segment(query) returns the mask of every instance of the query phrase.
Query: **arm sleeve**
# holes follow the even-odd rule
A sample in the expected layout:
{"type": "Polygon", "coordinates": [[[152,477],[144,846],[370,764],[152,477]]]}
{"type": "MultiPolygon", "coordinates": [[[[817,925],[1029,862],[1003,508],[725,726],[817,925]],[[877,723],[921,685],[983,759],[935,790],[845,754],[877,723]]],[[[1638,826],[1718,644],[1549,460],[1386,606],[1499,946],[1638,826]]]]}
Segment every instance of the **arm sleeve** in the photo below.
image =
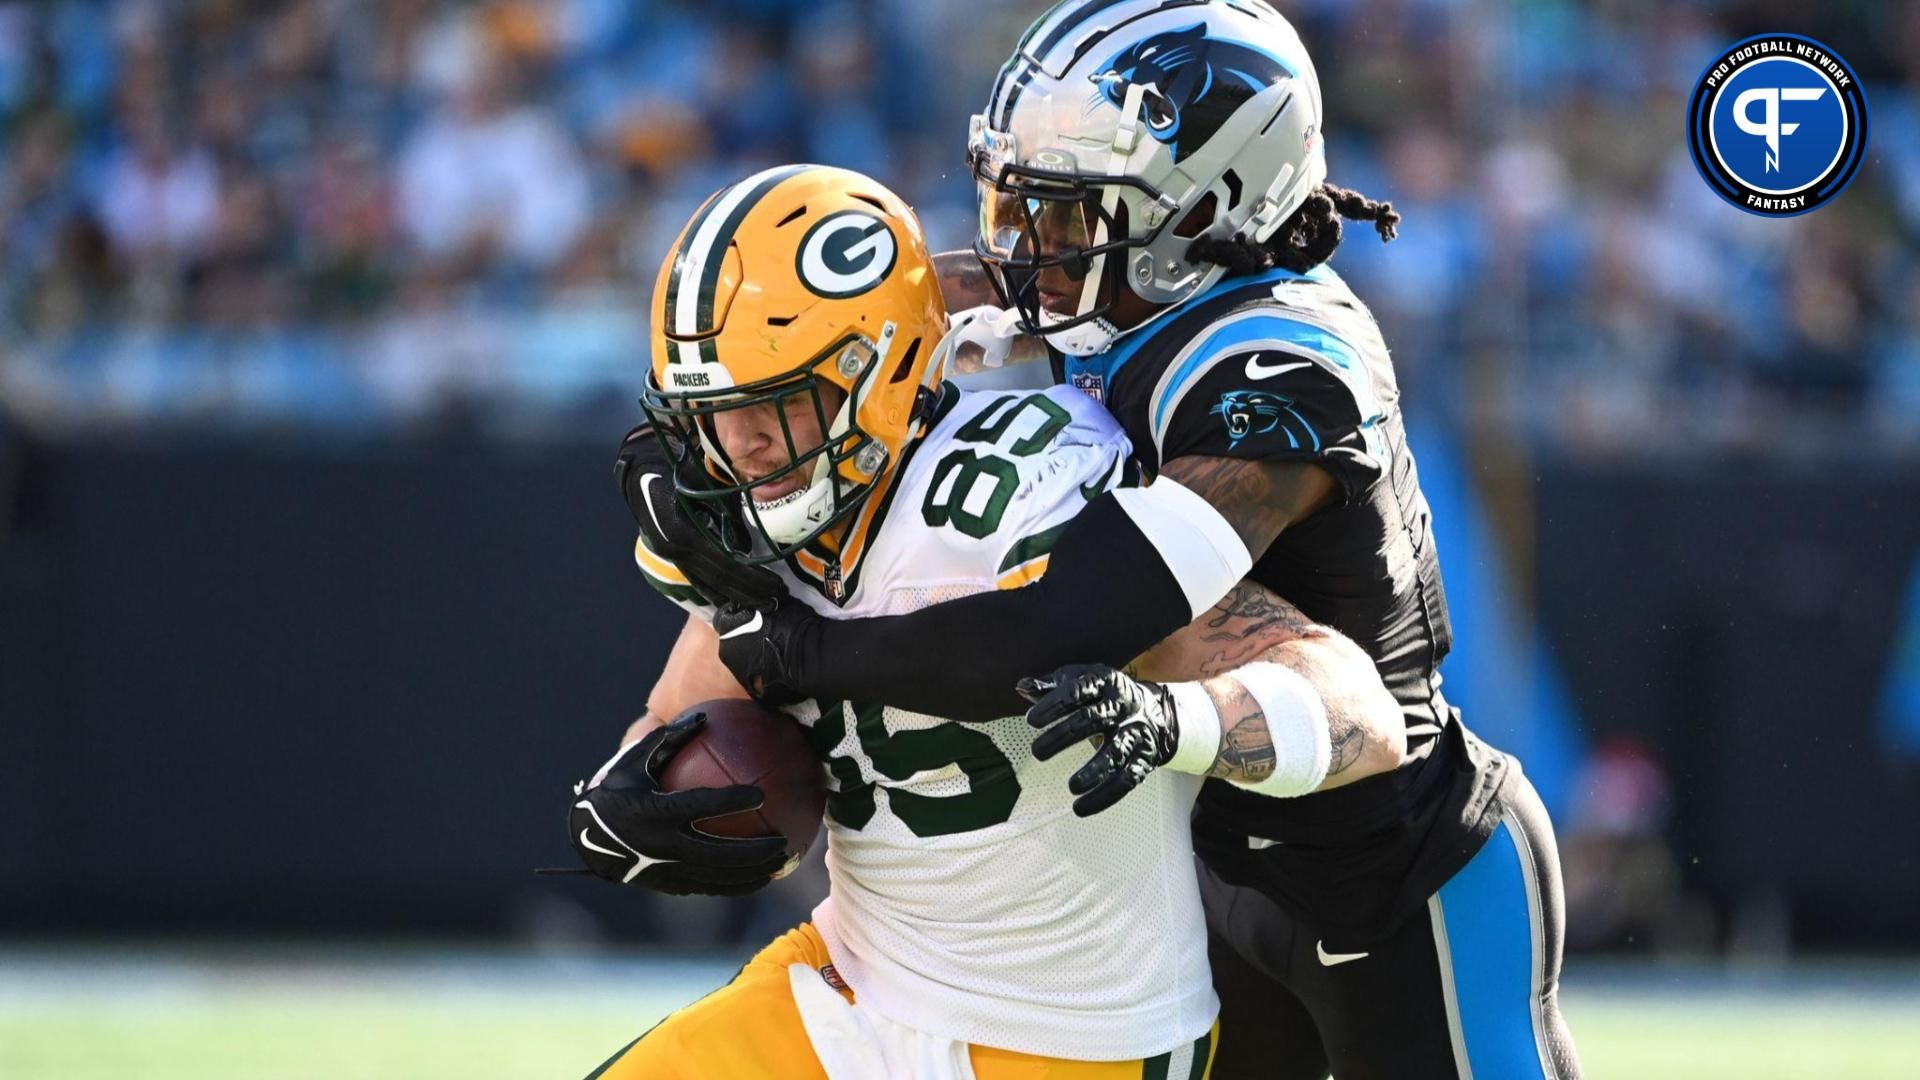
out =
{"type": "Polygon", "coordinates": [[[875,701],[961,721],[980,722],[1023,712],[1025,705],[1012,688],[1019,677],[1047,673],[1067,663],[1099,662],[1122,666],[1214,604],[1247,572],[1251,559],[1228,524],[1198,496],[1163,479],[1146,488],[1113,490],[1094,499],[1065,527],[1052,547],[1045,575],[1022,587],[978,594],[897,616],[813,623],[792,657],[799,680],[822,698],[875,701]]]}
{"type": "Polygon", "coordinates": [[[687,578],[674,563],[652,551],[642,535],[636,538],[634,549],[635,562],[649,585],[668,600],[710,625],[717,609],[687,578]]]}

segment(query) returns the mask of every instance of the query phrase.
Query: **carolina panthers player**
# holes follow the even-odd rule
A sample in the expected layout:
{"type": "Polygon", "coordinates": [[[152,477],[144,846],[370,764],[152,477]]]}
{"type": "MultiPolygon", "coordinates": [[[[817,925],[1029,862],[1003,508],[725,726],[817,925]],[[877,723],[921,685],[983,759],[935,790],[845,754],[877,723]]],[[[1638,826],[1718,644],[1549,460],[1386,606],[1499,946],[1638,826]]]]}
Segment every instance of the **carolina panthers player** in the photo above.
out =
{"type": "MultiPolygon", "coordinates": [[[[1047,573],[1047,539],[1101,493],[1117,488],[1125,512],[1193,545],[1212,541],[1167,510],[1194,495],[1140,485],[1126,435],[1097,404],[1064,386],[1037,393],[962,393],[943,380],[945,312],[917,221],[896,196],[868,178],[836,169],[795,165],[758,174],[715,195],[682,234],[660,275],[647,410],[652,423],[623,446],[622,484],[642,533],[635,557],[651,581],[693,614],[632,740],[576,797],[568,829],[589,869],[606,878],[674,892],[741,892],[778,872],[782,839],[723,840],[700,831],[700,820],[759,805],[754,787],[660,792],[658,770],[699,728],[698,714],[657,726],[707,698],[743,695],[719,661],[712,600],[768,586],[832,618],[913,610],[943,598],[1021,586],[1047,573]]],[[[1190,841],[1190,807],[1204,776],[1332,789],[1397,767],[1403,747],[1396,704],[1360,649],[1247,582],[1234,595],[1265,604],[1263,618],[1221,608],[1141,659],[1177,700],[1245,697],[1252,686],[1299,685],[1361,752],[1336,763],[1268,746],[1269,721],[1252,705],[1234,738],[1199,741],[1123,805],[1088,821],[1073,815],[1067,780],[1079,763],[1033,738],[1018,712],[975,726],[850,700],[800,702],[791,711],[829,767],[829,896],[808,922],[765,948],[729,986],[675,1014],[596,1073],[607,1078],[1109,1080],[1206,1075],[1215,1009],[1190,841]]],[[[1208,588],[1222,592],[1246,567],[1215,559],[1208,588]]]]}
{"type": "MultiPolygon", "coordinates": [[[[1399,219],[1388,207],[1326,183],[1320,90],[1312,63],[1290,24],[1254,0],[1063,0],[1031,26],[1000,73],[968,140],[981,208],[975,251],[1012,319],[976,316],[956,331],[993,346],[1009,320],[1059,351],[1057,376],[1105,402],[1159,479],[1197,494],[1233,531],[1257,581],[1366,648],[1401,708],[1410,760],[1394,773],[1325,793],[1302,786],[1206,784],[1194,824],[1224,1031],[1216,1077],[1576,1077],[1577,1059],[1557,1006],[1562,890],[1552,825],[1516,761],[1472,736],[1441,692],[1438,667],[1452,644],[1444,591],[1389,355],[1369,311],[1326,263],[1341,239],[1341,216],[1369,221],[1389,240],[1399,219]]],[[[1083,814],[1111,807],[1154,771],[1229,732],[1241,700],[1184,698],[1110,666],[1047,671],[1087,660],[1118,666],[1217,600],[1194,592],[1196,551],[1138,526],[1108,494],[1054,538],[1049,574],[1023,589],[961,599],[895,618],[827,622],[795,603],[721,613],[722,657],[742,682],[764,696],[847,696],[980,718],[1008,710],[1017,682],[1045,739],[1108,736],[1073,784],[1083,814]]],[[[1347,750],[1279,685],[1245,687],[1267,713],[1274,747],[1347,750]]]]}

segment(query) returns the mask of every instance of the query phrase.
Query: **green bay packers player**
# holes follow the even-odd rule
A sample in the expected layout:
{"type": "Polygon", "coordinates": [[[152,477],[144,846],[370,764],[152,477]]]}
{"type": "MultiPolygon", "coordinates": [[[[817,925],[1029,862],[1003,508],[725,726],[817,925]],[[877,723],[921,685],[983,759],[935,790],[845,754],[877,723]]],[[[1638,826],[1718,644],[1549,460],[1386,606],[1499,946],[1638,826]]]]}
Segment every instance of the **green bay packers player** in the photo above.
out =
{"type": "MultiPolygon", "coordinates": [[[[628,743],[579,794],[569,825],[578,851],[596,875],[674,892],[743,892],[775,874],[781,840],[722,840],[699,831],[699,820],[758,805],[753,787],[662,793],[657,770],[700,724],[681,710],[717,695],[745,696],[719,660],[712,607],[735,591],[763,591],[769,578],[827,619],[906,612],[956,597],[1022,587],[1046,574],[1050,542],[1086,504],[1110,491],[1163,543],[1186,550],[1197,587],[1226,593],[1247,566],[1214,553],[1232,546],[1181,517],[1191,493],[1139,483],[1128,438],[1096,403],[1068,387],[1028,393],[963,393],[944,380],[946,318],[925,243],[910,209],[877,182],[842,170],[799,165],[760,173],[715,195],[681,234],[658,282],[652,376],[643,402],[652,422],[622,448],[623,481],[642,531],[635,556],[652,581],[693,615],[628,743]]],[[[729,985],[673,1015],[602,1067],[605,1078],[897,1077],[1062,1080],[1206,1076],[1216,1015],[1188,824],[1204,775],[1257,786],[1275,777],[1330,788],[1398,767],[1398,708],[1357,646],[1302,619],[1254,585],[1266,601],[1263,618],[1221,606],[1141,659],[1145,676],[1174,681],[1170,694],[1239,696],[1245,721],[1214,750],[1175,762],[1097,818],[1076,817],[1066,788],[1074,757],[1040,743],[1019,714],[976,725],[854,701],[805,701],[789,709],[827,765],[830,894],[807,923],[765,948],[729,985]],[[1347,734],[1344,761],[1272,744],[1260,704],[1238,687],[1258,668],[1273,683],[1314,680],[1328,727],[1347,734]]]]}

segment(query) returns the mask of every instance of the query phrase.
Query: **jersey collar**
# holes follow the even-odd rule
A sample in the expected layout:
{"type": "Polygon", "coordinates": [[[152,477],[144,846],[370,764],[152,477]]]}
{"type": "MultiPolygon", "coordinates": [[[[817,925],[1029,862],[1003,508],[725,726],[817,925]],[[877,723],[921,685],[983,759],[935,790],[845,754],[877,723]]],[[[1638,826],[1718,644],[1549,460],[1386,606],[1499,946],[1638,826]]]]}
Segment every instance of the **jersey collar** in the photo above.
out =
{"type": "Polygon", "coordinates": [[[787,558],[786,565],[795,575],[836,605],[843,607],[856,595],[865,555],[873,545],[913,455],[958,404],[961,394],[959,387],[950,381],[943,381],[928,416],[923,433],[907,445],[896,464],[876,482],[876,488],[855,513],[853,522],[836,550],[817,544],[806,546],[787,558]]]}
{"type": "Polygon", "coordinates": [[[1063,360],[1061,381],[1071,383],[1099,398],[1112,383],[1123,366],[1141,349],[1169,326],[1178,316],[1227,293],[1270,286],[1289,281],[1304,280],[1318,282],[1339,280],[1337,274],[1324,262],[1303,274],[1280,268],[1276,268],[1250,276],[1226,278],[1189,298],[1158,313],[1148,322],[1128,333],[1105,352],[1086,357],[1066,356],[1063,360]]]}

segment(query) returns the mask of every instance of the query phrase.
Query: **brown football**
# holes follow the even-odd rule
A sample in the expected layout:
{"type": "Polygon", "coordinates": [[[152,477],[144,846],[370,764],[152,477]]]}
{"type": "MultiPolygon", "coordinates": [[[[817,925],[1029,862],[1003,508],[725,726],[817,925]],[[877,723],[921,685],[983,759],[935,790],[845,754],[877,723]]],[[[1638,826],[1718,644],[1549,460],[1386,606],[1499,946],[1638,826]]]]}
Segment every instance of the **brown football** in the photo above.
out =
{"type": "Polygon", "coordinates": [[[766,798],[761,808],[697,822],[699,830],[725,837],[785,836],[795,860],[806,853],[823,818],[826,794],[824,765],[806,740],[801,724],[784,714],[747,700],[719,699],[693,706],[687,712],[704,712],[708,718],[704,727],[670,759],[660,775],[661,787],[672,791],[750,783],[761,788],[766,798]]]}

